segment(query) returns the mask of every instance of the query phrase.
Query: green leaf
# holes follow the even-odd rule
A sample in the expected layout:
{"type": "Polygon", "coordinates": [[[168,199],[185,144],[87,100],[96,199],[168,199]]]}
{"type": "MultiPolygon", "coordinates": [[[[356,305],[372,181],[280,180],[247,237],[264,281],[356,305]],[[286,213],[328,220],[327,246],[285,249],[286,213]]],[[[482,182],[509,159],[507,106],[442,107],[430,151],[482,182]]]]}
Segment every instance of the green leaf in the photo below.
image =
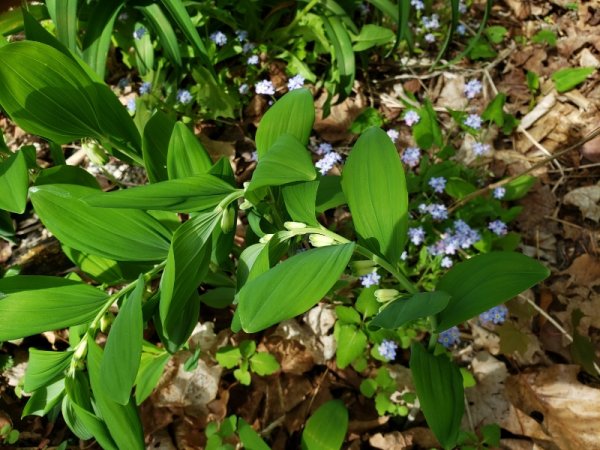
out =
{"type": "Polygon", "coordinates": [[[97,189],[101,188],[100,187],[95,177],[85,170],[80,167],[65,165],[60,165],[41,170],[35,179],[35,185],[38,186],[49,184],[71,184],[85,186],[97,189]]]}
{"type": "Polygon", "coordinates": [[[167,256],[171,234],[161,223],[143,211],[107,208],[96,208],[89,205],[81,199],[95,194],[99,190],[73,185],[45,185],[30,188],[30,196],[35,209],[42,222],[63,244],[84,252],[119,261],[161,261],[167,256]]]}
{"type": "Polygon", "coordinates": [[[319,180],[319,184],[317,192],[316,207],[316,212],[321,213],[329,209],[332,209],[347,203],[341,184],[342,177],[338,176],[322,176],[319,180]]]}
{"type": "Polygon", "coordinates": [[[50,16],[55,24],[58,40],[70,50],[76,53],[78,49],[77,44],[77,8],[78,0],[46,0],[46,3],[50,16]]]}
{"type": "Polygon", "coordinates": [[[377,391],[377,387],[378,387],[377,383],[374,379],[368,378],[362,380],[359,389],[362,395],[363,395],[368,398],[372,398],[375,394],[377,391]]]}
{"type": "Polygon", "coordinates": [[[83,200],[89,205],[102,208],[93,210],[102,211],[111,211],[104,208],[131,208],[147,210],[155,210],[185,212],[190,212],[210,209],[215,207],[229,194],[233,193],[236,189],[221,179],[212,175],[205,174],[161,182],[148,185],[105,193],[92,192],[83,200]]]}
{"type": "Polygon", "coordinates": [[[295,182],[304,181],[310,181],[316,179],[316,172],[309,154],[305,146],[292,135],[288,134],[281,134],[271,146],[268,152],[260,159],[252,177],[251,183],[248,187],[248,191],[254,191],[265,186],[278,186],[295,182]]]}
{"type": "Polygon", "coordinates": [[[103,351],[89,336],[87,342],[88,350],[87,365],[96,406],[118,448],[136,450],[145,450],[143,430],[137,410],[132,400],[125,406],[113,401],[104,390],[101,379],[101,361],[103,357],[103,351]]]}
{"type": "Polygon", "coordinates": [[[489,40],[494,44],[501,44],[508,31],[505,27],[501,26],[490,26],[485,29],[485,33],[489,40]]]}
{"type": "Polygon", "coordinates": [[[29,350],[29,358],[25,375],[24,385],[23,389],[27,392],[33,392],[38,389],[53,383],[59,379],[64,377],[64,371],[69,365],[72,359],[73,351],[66,351],[62,352],[52,351],[43,351],[31,348],[29,350]]]}
{"type": "Polygon", "coordinates": [[[264,441],[256,431],[246,422],[242,418],[238,418],[238,434],[241,441],[243,445],[246,450],[270,450],[270,448],[264,441]]]}
{"type": "Polygon", "coordinates": [[[0,197],[0,208],[9,211],[21,214],[25,211],[27,200],[27,191],[29,183],[29,178],[26,160],[23,152],[19,151],[0,163],[0,191],[2,194],[0,197]]]}
{"type": "Polygon", "coordinates": [[[315,112],[313,98],[308,89],[303,88],[290,91],[275,103],[266,113],[261,120],[256,135],[256,143],[259,160],[264,156],[279,137],[284,134],[289,134],[295,137],[302,145],[306,146],[310,135],[315,118],[315,112]]]}
{"type": "Polygon", "coordinates": [[[502,252],[495,252],[475,256],[466,261],[457,264],[438,281],[437,289],[452,295],[447,307],[438,314],[438,321],[437,330],[442,331],[452,327],[508,300],[545,279],[549,274],[549,270],[540,263],[520,253],[502,252]]]}
{"type": "Polygon", "coordinates": [[[518,200],[526,195],[534,184],[537,182],[537,177],[527,175],[523,175],[508,183],[503,186],[506,190],[503,200],[508,201],[518,200]]]}
{"type": "Polygon", "coordinates": [[[186,10],[182,0],[161,0],[161,2],[179,26],[186,37],[199,53],[199,57],[203,64],[208,67],[212,67],[212,63],[209,58],[204,44],[199,35],[195,26],[186,10]]]}
{"type": "Polygon", "coordinates": [[[357,52],[366,50],[375,46],[389,43],[394,40],[395,34],[391,29],[371,24],[363,25],[359,35],[354,38],[354,42],[353,51],[357,52]]]}
{"type": "Polygon", "coordinates": [[[167,162],[167,168],[169,179],[183,178],[203,174],[209,171],[212,167],[212,163],[208,154],[200,142],[189,128],[181,122],[177,122],[174,127],[171,136],[168,147],[167,162]]]}
{"type": "MultiPolygon", "coordinates": [[[[198,302],[196,292],[199,285],[208,272],[211,250],[210,241],[212,233],[220,217],[218,213],[211,212],[200,214],[192,218],[179,227],[174,235],[167,259],[167,263],[161,279],[159,312],[163,330],[163,335],[178,345],[183,345],[189,336],[184,334],[188,331],[181,326],[180,319],[186,310],[189,302],[198,302]]],[[[190,320],[196,321],[198,317],[191,317],[190,320]]]]}
{"type": "Polygon", "coordinates": [[[541,44],[545,43],[552,47],[556,46],[557,38],[556,34],[552,31],[548,29],[542,29],[535,34],[532,38],[532,43],[538,44],[543,43],[541,44]]]}
{"type": "Polygon", "coordinates": [[[355,76],[355,56],[352,47],[352,43],[347,30],[343,22],[339,17],[331,15],[324,15],[322,19],[325,32],[333,48],[333,56],[335,60],[337,68],[337,76],[338,86],[336,90],[340,93],[338,101],[342,100],[351,94],[355,76]]]}
{"type": "Polygon", "coordinates": [[[302,434],[302,450],[337,450],[341,449],[348,427],[348,411],[341,400],[330,400],[319,407],[308,420],[302,434]]]}
{"type": "Polygon", "coordinates": [[[240,368],[233,370],[233,374],[236,379],[243,385],[248,386],[251,384],[251,376],[250,372],[246,369],[240,368]]]}
{"type": "Polygon", "coordinates": [[[418,123],[413,126],[413,136],[419,148],[426,150],[430,149],[434,144],[441,148],[443,145],[443,139],[440,127],[438,122],[436,113],[430,101],[426,99],[422,108],[418,110],[418,112],[420,119],[418,123]]]}
{"type": "Polygon", "coordinates": [[[157,110],[144,127],[142,143],[142,150],[144,162],[150,182],[154,183],[160,181],[164,181],[168,179],[167,164],[167,157],[170,140],[176,122],[161,111],[157,110]]]}
{"type": "Polygon", "coordinates": [[[372,107],[368,107],[357,117],[349,128],[352,133],[361,134],[370,127],[379,127],[383,125],[384,121],[381,115],[378,110],[372,107]]]}
{"type": "MultiPolygon", "coordinates": [[[[154,49],[150,33],[146,32],[138,39],[134,39],[133,42],[135,50],[135,59],[137,68],[141,76],[144,77],[152,73],[154,69],[155,58],[154,57],[154,49]]],[[[134,25],[134,30],[145,29],[145,24],[141,22],[136,22],[134,25]]]]}
{"type": "MultiPolygon", "coordinates": [[[[16,6],[9,10],[3,11],[0,15],[0,36],[9,36],[21,31],[23,31],[24,26],[23,21],[23,8],[16,6]]],[[[30,15],[34,16],[35,21],[47,20],[49,17],[47,7],[43,4],[27,4],[26,6],[30,15]]]]}
{"type": "Polygon", "coordinates": [[[341,323],[360,325],[361,321],[360,315],[358,314],[357,310],[351,307],[339,306],[335,306],[335,314],[337,317],[338,321],[343,322],[341,323]]]}
{"type": "Polygon", "coordinates": [[[22,412],[22,417],[33,415],[42,417],[48,414],[58,403],[63,398],[64,392],[65,380],[62,378],[47,386],[43,387],[36,390],[29,399],[22,412]]]}
{"type": "Polygon", "coordinates": [[[56,330],[75,325],[86,323],[92,320],[107,298],[104,292],[79,282],[56,277],[29,275],[19,275],[0,279],[0,341],[7,341],[37,334],[46,331],[56,330]]]}
{"type": "Polygon", "coordinates": [[[336,360],[337,366],[341,369],[346,367],[364,353],[367,343],[367,337],[363,331],[353,325],[340,324],[338,332],[336,336],[337,345],[336,356],[336,360]]]}
{"type": "Polygon", "coordinates": [[[398,261],[405,243],[408,224],[408,196],[404,172],[395,147],[385,132],[377,128],[369,128],[356,142],[349,155],[342,174],[342,187],[350,208],[356,230],[361,239],[370,250],[385,257],[392,265],[398,261]]]}
{"type": "Polygon", "coordinates": [[[450,300],[450,295],[445,292],[439,291],[418,293],[394,301],[384,309],[371,321],[370,326],[388,329],[398,329],[409,322],[417,319],[435,315],[446,308],[450,300]]]}
{"type": "Polygon", "coordinates": [[[464,394],[460,369],[450,361],[447,356],[443,354],[435,356],[430,353],[419,343],[413,343],[411,349],[410,368],[412,372],[416,392],[423,412],[429,426],[438,440],[446,450],[454,447],[457,441],[462,417],[464,412],[464,394]]]}
{"type": "Polygon", "coordinates": [[[560,93],[566,92],[572,89],[584,81],[593,73],[598,69],[591,67],[579,67],[577,68],[567,68],[554,72],[551,77],[555,84],[556,90],[560,93]]]}
{"type": "Polygon", "coordinates": [[[86,27],[86,31],[82,42],[83,57],[86,63],[92,68],[99,78],[103,80],[105,76],[107,55],[110,47],[111,39],[115,21],[120,11],[124,4],[122,0],[106,0],[100,3],[97,3],[91,12],[86,27]]]}
{"type": "Polygon", "coordinates": [[[164,351],[162,353],[156,354],[145,352],[142,353],[139,370],[137,375],[135,384],[136,384],[135,396],[136,404],[139,405],[148,397],[156,387],[162,375],[164,368],[169,360],[170,354],[164,351]]]}
{"type": "Polygon", "coordinates": [[[503,110],[504,105],[506,100],[506,94],[499,93],[488,105],[482,114],[482,119],[493,122],[497,125],[501,127],[504,123],[505,114],[503,110]]]}
{"type": "Polygon", "coordinates": [[[247,282],[238,293],[238,307],[239,315],[243,329],[249,333],[260,331],[283,320],[289,319],[303,313],[319,302],[340,277],[351,257],[354,249],[354,244],[345,244],[309,250],[286,260],[270,270],[247,282]]]}
{"type": "Polygon", "coordinates": [[[237,347],[229,346],[225,346],[218,349],[215,355],[215,358],[220,365],[225,368],[230,369],[239,365],[241,361],[242,357],[241,350],[237,347]]]}
{"type": "Polygon", "coordinates": [[[62,249],[66,256],[85,273],[95,280],[109,285],[113,285],[123,281],[124,276],[119,265],[116,261],[105,258],[95,255],[86,254],[65,245],[63,245],[62,249]]]}
{"type": "Polygon", "coordinates": [[[315,208],[317,193],[319,185],[319,181],[309,181],[290,184],[283,187],[282,192],[286,209],[293,221],[304,223],[315,226],[318,225],[315,208]]]}
{"type": "Polygon", "coordinates": [[[154,31],[158,34],[160,43],[165,53],[165,55],[175,66],[181,66],[182,62],[176,35],[169,21],[161,9],[157,4],[148,4],[148,5],[140,7],[140,9],[152,27],[154,31]]]}
{"type": "Polygon", "coordinates": [[[120,404],[125,405],[129,402],[133,385],[134,385],[140,362],[142,349],[143,333],[142,301],[145,289],[144,275],[140,275],[133,291],[124,301],[112,326],[107,340],[100,368],[101,380],[105,391],[112,400],[120,404]]]}
{"type": "Polygon", "coordinates": [[[250,359],[250,366],[252,371],[260,376],[270,375],[278,371],[280,367],[279,363],[275,357],[269,353],[265,352],[258,352],[253,355],[250,359]]]}
{"type": "Polygon", "coordinates": [[[9,213],[3,210],[0,210],[0,237],[10,242],[16,243],[15,238],[15,231],[13,221],[9,213]]]}
{"type": "Polygon", "coordinates": [[[32,41],[20,41],[0,48],[0,59],[4,62],[0,67],[0,104],[16,123],[28,132],[39,135],[60,144],[67,143],[85,137],[91,137],[101,141],[110,136],[110,143],[128,151],[130,156],[136,157],[136,149],[140,144],[139,134],[130,116],[107,86],[97,82],[71,57],[48,45],[32,41]]]}

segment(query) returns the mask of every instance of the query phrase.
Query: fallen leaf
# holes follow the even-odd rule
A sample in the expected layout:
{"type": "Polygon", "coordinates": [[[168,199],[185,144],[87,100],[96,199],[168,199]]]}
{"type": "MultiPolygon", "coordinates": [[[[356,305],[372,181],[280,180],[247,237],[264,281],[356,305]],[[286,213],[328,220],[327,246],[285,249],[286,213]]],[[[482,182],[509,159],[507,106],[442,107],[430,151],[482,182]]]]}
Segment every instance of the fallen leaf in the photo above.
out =
{"type": "Polygon", "coordinates": [[[556,365],[509,377],[506,387],[514,406],[525,413],[530,414],[536,411],[541,420],[541,425],[551,438],[552,442],[562,450],[584,449],[589,450],[600,450],[600,429],[598,425],[600,421],[600,390],[580,383],[577,378],[579,367],[572,365],[556,365]]]}
{"type": "Polygon", "coordinates": [[[592,220],[596,222],[600,221],[600,207],[599,203],[600,199],[600,183],[590,186],[586,186],[574,189],[565,195],[563,199],[565,204],[577,206],[581,211],[584,217],[592,220]]]}

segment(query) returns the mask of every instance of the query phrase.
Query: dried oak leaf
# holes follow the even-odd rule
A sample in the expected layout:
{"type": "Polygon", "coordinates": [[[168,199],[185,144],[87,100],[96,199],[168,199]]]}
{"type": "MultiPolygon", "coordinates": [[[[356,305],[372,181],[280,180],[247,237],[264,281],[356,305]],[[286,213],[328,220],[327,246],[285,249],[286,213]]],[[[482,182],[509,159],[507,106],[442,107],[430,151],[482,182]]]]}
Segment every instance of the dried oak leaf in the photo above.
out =
{"type": "Polygon", "coordinates": [[[561,450],[570,450],[577,449],[600,450],[600,429],[598,425],[600,421],[600,390],[580,383],[577,378],[579,367],[572,365],[555,365],[531,372],[512,376],[507,380],[506,387],[512,402],[516,408],[528,414],[535,412],[542,416],[541,425],[551,438],[552,442],[561,450]]]}
{"type": "Polygon", "coordinates": [[[577,206],[581,211],[584,217],[592,220],[596,222],[600,221],[600,183],[590,186],[586,186],[574,189],[565,195],[563,199],[565,204],[577,206]]]}

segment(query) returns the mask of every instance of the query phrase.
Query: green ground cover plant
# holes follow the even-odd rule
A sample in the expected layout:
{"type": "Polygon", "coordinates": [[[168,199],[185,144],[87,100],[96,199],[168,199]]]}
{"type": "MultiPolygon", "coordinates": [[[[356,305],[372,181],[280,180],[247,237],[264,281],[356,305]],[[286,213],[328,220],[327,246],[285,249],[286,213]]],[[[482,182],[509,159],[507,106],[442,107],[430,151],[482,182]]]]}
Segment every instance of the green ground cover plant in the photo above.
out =
{"type": "MultiPolygon", "coordinates": [[[[61,415],[73,433],[81,439],[94,439],[104,448],[145,448],[138,406],[151,394],[171,356],[185,348],[205,305],[231,311],[230,329],[250,336],[237,346],[222,346],[214,358],[243,385],[280,370],[276,357],[258,349],[252,335],[305,313],[323,300],[335,306],[336,365],[363,372],[373,360],[380,365],[374,378],[364,377],[360,393],[374,400],[378,413],[404,417],[421,412],[443,448],[484,448],[498,444],[497,430],[490,426],[477,435],[460,431],[469,374],[453,360],[451,349],[459,343],[462,323],[474,318],[491,327],[504,321],[509,311],[502,304],[545,279],[550,272],[542,264],[516,251],[521,237],[507,226],[522,210],[510,203],[525,195],[536,179],[526,175],[482,193],[487,174],[456,161],[456,139],[471,139],[471,157],[482,160],[491,150],[486,138],[491,129],[508,135],[519,125],[515,117],[505,112],[506,96],[500,93],[480,112],[469,103],[482,92],[481,82],[473,77],[464,86],[464,109],[444,111],[454,120],[454,130],[444,130],[429,99],[410,97],[401,121],[409,128],[414,145],[397,151],[398,132],[372,109],[351,124],[358,137],[346,153],[325,142],[311,141],[315,116],[314,98],[305,81],[322,85],[337,102],[350,95],[358,61],[366,50],[424,53],[448,54],[454,35],[465,34],[459,19],[464,4],[455,0],[433,14],[431,2],[370,2],[375,9],[363,13],[379,20],[357,28],[353,22],[359,7],[345,9],[334,2],[300,2],[287,23],[278,12],[260,30],[253,26],[265,11],[242,4],[191,2],[188,8],[178,1],[111,3],[111,8],[96,15],[98,4],[66,2],[62,13],[58,2],[46,2],[51,24],[25,11],[22,23],[27,40],[0,43],[0,106],[17,125],[57,147],[52,168],[40,168],[30,147],[13,152],[0,148],[0,237],[12,239],[10,214],[35,213],[80,272],[65,276],[21,275],[17,267],[0,277],[0,342],[68,327],[68,347],[61,351],[30,350],[23,390],[31,395],[23,414],[61,415]],[[213,161],[189,125],[197,118],[234,118],[250,86],[272,103],[256,130],[256,167],[250,180],[240,185],[227,158],[213,161]],[[103,162],[110,156],[145,169],[147,184],[104,192],[94,177],[81,168],[65,165],[58,146],[80,140],[103,162]],[[106,84],[105,59],[111,42],[123,50],[125,66],[138,74],[139,96],[125,107],[106,84]],[[261,78],[260,53],[282,58],[291,72],[286,94],[279,96],[270,81],[261,78]],[[415,391],[398,393],[388,369],[400,349],[408,352],[415,391]],[[346,208],[353,218],[336,230],[320,220],[336,208],[346,208]],[[233,239],[242,218],[246,227],[242,246],[233,239]],[[234,58],[245,62],[242,72],[230,69],[234,58]],[[330,64],[327,72],[317,68],[323,54],[330,64]],[[313,42],[312,53],[300,51],[313,42]]],[[[307,421],[301,441],[304,449],[341,448],[349,417],[341,400],[326,403],[307,421]],[[324,419],[339,421],[340,436],[330,434],[324,419]]],[[[207,449],[234,448],[229,441],[234,435],[248,448],[269,448],[263,439],[243,419],[232,416],[206,429],[207,449]]],[[[506,30],[486,26],[485,18],[461,50],[472,59],[493,58],[506,30]]],[[[556,74],[557,90],[567,90],[585,80],[590,70],[556,74]]],[[[15,430],[3,428],[0,434],[9,444],[16,439],[15,430]]],[[[193,371],[199,356],[197,351],[185,366],[193,371]]]]}

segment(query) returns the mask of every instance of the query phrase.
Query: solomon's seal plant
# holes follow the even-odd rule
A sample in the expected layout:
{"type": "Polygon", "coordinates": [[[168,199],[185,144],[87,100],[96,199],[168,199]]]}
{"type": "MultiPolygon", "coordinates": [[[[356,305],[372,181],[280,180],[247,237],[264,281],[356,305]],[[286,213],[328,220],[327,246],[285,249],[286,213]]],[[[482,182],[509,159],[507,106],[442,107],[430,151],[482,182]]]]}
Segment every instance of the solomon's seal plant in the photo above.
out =
{"type": "MultiPolygon", "coordinates": [[[[34,27],[27,40],[0,46],[0,105],[20,127],[59,145],[88,138],[119,159],[145,168],[150,184],[105,193],[85,170],[61,165],[45,170],[27,162],[25,148],[3,159],[0,181],[11,188],[3,191],[2,209],[22,214],[30,197],[34,212],[91,284],[76,276],[13,275],[0,279],[0,341],[17,339],[50,330],[69,328],[69,347],[60,352],[31,349],[24,390],[32,394],[24,414],[45,415],[59,407],[68,426],[82,439],[95,438],[104,449],[141,449],[145,448],[138,406],[151,393],[171,355],[185,346],[213,290],[230,293],[224,305],[233,304],[232,330],[256,333],[304,313],[339,288],[339,280],[352,281],[350,266],[371,298],[337,311],[341,319],[334,333],[340,341],[351,339],[360,344],[336,356],[343,366],[362,359],[368,335],[376,342],[373,353],[382,361],[394,360],[399,345],[410,348],[410,367],[419,404],[430,427],[445,448],[452,448],[458,441],[464,402],[460,368],[436,344],[452,345],[456,339],[454,326],[484,313],[544,279],[549,271],[537,262],[519,253],[486,251],[463,261],[454,260],[449,271],[423,285],[409,271],[404,251],[425,239],[409,214],[409,186],[400,156],[387,133],[376,126],[365,129],[350,151],[340,176],[326,173],[341,160],[335,156],[315,167],[307,148],[315,117],[312,94],[305,88],[294,89],[276,102],[262,119],[256,135],[257,166],[249,183],[237,187],[231,166],[225,158],[214,162],[187,126],[156,109],[145,123],[136,124],[102,80],[78,57],[42,30],[34,27]],[[319,215],[346,204],[352,216],[353,229],[342,231],[326,228],[318,219],[319,215]],[[430,335],[426,345],[397,332],[415,322],[430,335]],[[242,216],[248,224],[243,248],[233,244],[237,222],[242,216]],[[161,345],[156,347],[144,339],[145,331],[155,330],[161,345]],[[112,325],[105,322],[106,313],[117,304],[119,310],[112,325]]],[[[333,417],[341,423],[332,439],[341,446],[348,413],[338,400],[323,406],[308,422],[302,439],[308,445],[319,441],[320,427],[333,417]]],[[[239,380],[249,381],[248,364],[257,374],[277,370],[274,360],[241,345],[238,353],[233,349],[222,350],[216,359],[232,356],[231,367],[240,365],[239,380]]],[[[426,133],[432,109],[428,102],[416,117],[407,117],[414,125],[420,147],[427,150],[442,137],[426,133]]],[[[431,203],[419,208],[428,226],[448,220],[448,212],[443,204],[431,203]]],[[[415,396],[405,394],[395,405],[381,395],[381,410],[404,415],[415,396]]],[[[449,187],[442,175],[428,178],[422,188],[437,194],[449,187]]],[[[382,377],[367,389],[372,397],[387,391],[390,386],[382,377]]],[[[468,226],[455,223],[448,233],[470,240],[468,226]]],[[[416,149],[402,157],[408,167],[416,166],[423,155],[416,149]]],[[[480,125],[481,119],[470,116],[463,121],[468,133],[480,125]]],[[[187,103],[190,93],[180,90],[177,101],[187,103]]],[[[498,222],[489,228],[495,234],[506,233],[498,222]]],[[[499,320],[500,311],[483,316],[490,322],[499,320]]],[[[225,43],[220,35],[214,35],[215,46],[225,43]]]]}

